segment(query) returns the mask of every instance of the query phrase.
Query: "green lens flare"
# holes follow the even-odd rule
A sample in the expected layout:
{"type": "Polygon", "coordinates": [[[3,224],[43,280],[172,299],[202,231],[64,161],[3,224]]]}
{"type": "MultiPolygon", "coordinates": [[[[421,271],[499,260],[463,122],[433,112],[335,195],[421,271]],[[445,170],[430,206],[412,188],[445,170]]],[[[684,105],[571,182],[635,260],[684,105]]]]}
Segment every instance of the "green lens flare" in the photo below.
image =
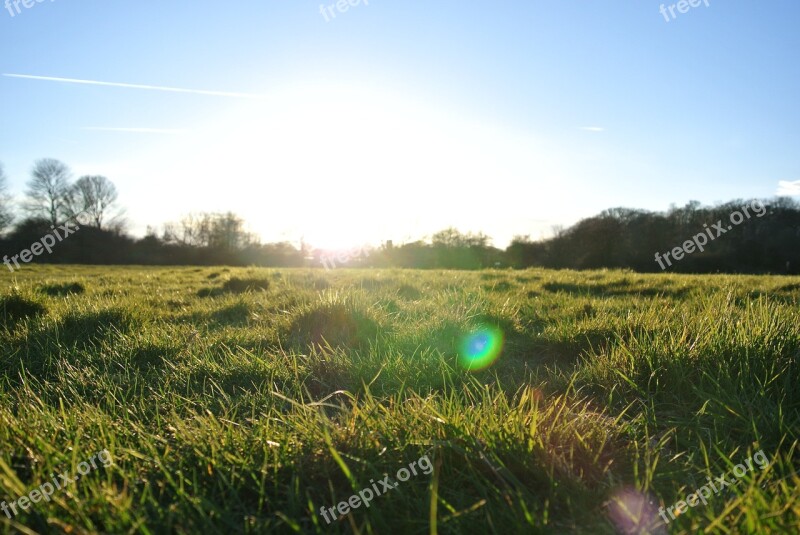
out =
{"type": "Polygon", "coordinates": [[[482,370],[487,368],[493,364],[499,356],[502,350],[504,337],[502,332],[499,328],[492,326],[483,326],[468,335],[462,340],[459,355],[459,362],[461,366],[468,370],[482,370]]]}

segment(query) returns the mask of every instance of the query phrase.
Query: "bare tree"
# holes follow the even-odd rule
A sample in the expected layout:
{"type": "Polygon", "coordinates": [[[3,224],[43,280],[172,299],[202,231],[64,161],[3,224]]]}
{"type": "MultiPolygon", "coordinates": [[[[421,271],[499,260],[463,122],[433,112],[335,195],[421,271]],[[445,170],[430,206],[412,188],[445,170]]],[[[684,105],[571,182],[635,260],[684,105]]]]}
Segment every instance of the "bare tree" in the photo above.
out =
{"type": "Polygon", "coordinates": [[[11,209],[11,199],[7,192],[7,188],[6,175],[5,175],[3,166],[0,162],[0,234],[9,226],[13,219],[13,215],[11,209]]]}
{"type": "Polygon", "coordinates": [[[485,248],[489,246],[491,240],[488,236],[482,233],[474,234],[472,233],[464,234],[454,228],[450,227],[434,234],[431,239],[433,246],[454,248],[465,247],[485,248]]]}
{"type": "Polygon", "coordinates": [[[44,218],[53,226],[57,225],[62,218],[69,217],[70,195],[69,179],[71,174],[69,168],[63,163],[54,159],[42,159],[35,162],[32,172],[32,176],[27,185],[26,195],[28,199],[23,206],[24,210],[31,216],[44,218]]]}
{"type": "Polygon", "coordinates": [[[178,223],[169,223],[165,225],[163,240],[168,243],[174,243],[198,247],[221,249],[231,251],[257,244],[258,240],[254,235],[246,231],[244,220],[232,212],[224,213],[207,213],[203,212],[198,214],[189,214],[178,223]]]}
{"type": "Polygon", "coordinates": [[[114,207],[119,194],[114,184],[104,176],[83,176],[72,186],[69,197],[69,210],[73,216],[81,213],[85,214],[84,218],[97,228],[102,229],[104,225],[118,221],[122,215],[121,211],[114,207]]]}
{"type": "Polygon", "coordinates": [[[211,223],[211,218],[210,214],[204,213],[198,214],[189,214],[182,219],[179,223],[167,223],[164,228],[163,240],[166,242],[189,246],[200,247],[208,247],[210,243],[211,223]]]}

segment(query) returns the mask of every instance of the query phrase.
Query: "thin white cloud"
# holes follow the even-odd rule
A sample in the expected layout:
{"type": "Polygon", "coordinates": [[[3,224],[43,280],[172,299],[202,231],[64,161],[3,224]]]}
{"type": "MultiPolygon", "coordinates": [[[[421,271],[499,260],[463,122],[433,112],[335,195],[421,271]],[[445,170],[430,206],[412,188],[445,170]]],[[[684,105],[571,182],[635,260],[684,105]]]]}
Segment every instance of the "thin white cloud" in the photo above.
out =
{"type": "Polygon", "coordinates": [[[94,131],[116,132],[135,133],[144,133],[167,134],[182,134],[190,132],[190,130],[180,129],[170,129],[148,128],[122,127],[82,127],[81,130],[94,131]]]}
{"type": "Polygon", "coordinates": [[[266,95],[261,95],[242,93],[181,88],[136,84],[65,78],[7,73],[2,73],[5,77],[66,83],[102,86],[168,92],[235,98],[264,99],[266,95]]]}
{"type": "Polygon", "coordinates": [[[796,195],[800,195],[800,180],[791,182],[787,181],[779,181],[779,187],[776,195],[789,196],[796,195]]]}
{"type": "Polygon", "coordinates": [[[594,132],[601,132],[605,131],[605,127],[591,126],[583,126],[578,128],[581,129],[579,130],[594,132]]]}

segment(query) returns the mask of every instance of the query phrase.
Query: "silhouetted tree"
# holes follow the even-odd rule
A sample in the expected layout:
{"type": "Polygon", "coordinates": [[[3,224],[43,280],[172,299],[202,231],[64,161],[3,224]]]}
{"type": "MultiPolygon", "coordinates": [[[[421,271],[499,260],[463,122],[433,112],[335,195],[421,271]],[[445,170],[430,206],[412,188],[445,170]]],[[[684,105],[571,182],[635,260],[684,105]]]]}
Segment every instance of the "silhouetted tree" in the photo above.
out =
{"type": "Polygon", "coordinates": [[[177,223],[172,222],[164,224],[164,230],[162,240],[167,243],[185,246],[202,247],[208,247],[210,242],[210,214],[189,214],[185,216],[177,223]]]}
{"type": "Polygon", "coordinates": [[[433,235],[431,240],[434,247],[447,247],[451,248],[472,247],[488,247],[490,242],[490,238],[482,233],[475,235],[471,233],[464,234],[452,227],[438,232],[433,235]]]}
{"type": "Polygon", "coordinates": [[[69,217],[70,193],[69,179],[71,174],[69,168],[60,161],[53,159],[41,159],[36,162],[32,171],[32,176],[27,185],[26,195],[27,199],[22,208],[32,217],[38,217],[46,219],[51,225],[56,226],[64,218],[69,217]]]}
{"type": "Polygon", "coordinates": [[[474,234],[470,233],[464,234],[453,228],[448,228],[434,234],[431,239],[437,267],[467,269],[475,269],[492,265],[495,261],[490,243],[490,238],[482,233],[474,234]]]}
{"type": "Polygon", "coordinates": [[[231,211],[224,214],[212,214],[210,219],[211,221],[210,229],[209,246],[218,249],[225,251],[233,251],[246,248],[257,243],[257,241],[253,235],[245,231],[245,221],[231,211]]]}
{"type": "Polygon", "coordinates": [[[73,216],[83,212],[82,220],[86,221],[95,228],[102,229],[109,224],[121,223],[122,212],[114,207],[119,195],[114,184],[104,176],[83,176],[72,186],[70,194],[70,210],[73,216]]]}
{"type": "Polygon", "coordinates": [[[532,266],[544,266],[547,259],[547,251],[548,247],[545,242],[534,242],[528,234],[523,236],[515,236],[506,250],[506,260],[512,267],[521,268],[532,266]]]}

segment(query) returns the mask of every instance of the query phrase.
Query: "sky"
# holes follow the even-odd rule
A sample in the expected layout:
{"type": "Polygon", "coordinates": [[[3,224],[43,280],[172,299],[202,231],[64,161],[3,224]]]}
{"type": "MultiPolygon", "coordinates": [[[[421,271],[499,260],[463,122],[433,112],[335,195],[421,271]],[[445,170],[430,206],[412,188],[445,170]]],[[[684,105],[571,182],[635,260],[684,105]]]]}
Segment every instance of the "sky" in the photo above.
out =
{"type": "Polygon", "coordinates": [[[464,232],[485,232],[502,248],[517,234],[538,239],[613,206],[663,211],[695,199],[707,205],[734,199],[800,194],[800,31],[800,3],[795,0],[693,0],[698,6],[647,0],[513,0],[492,2],[353,0],[344,12],[333,1],[277,0],[135,2],[131,0],[24,0],[11,0],[0,13],[0,154],[14,197],[21,200],[35,160],[55,157],[70,166],[75,177],[100,173],[116,184],[134,236],[195,211],[234,211],[265,241],[304,241],[318,247],[333,248],[416,240],[452,225],[464,232]]]}

